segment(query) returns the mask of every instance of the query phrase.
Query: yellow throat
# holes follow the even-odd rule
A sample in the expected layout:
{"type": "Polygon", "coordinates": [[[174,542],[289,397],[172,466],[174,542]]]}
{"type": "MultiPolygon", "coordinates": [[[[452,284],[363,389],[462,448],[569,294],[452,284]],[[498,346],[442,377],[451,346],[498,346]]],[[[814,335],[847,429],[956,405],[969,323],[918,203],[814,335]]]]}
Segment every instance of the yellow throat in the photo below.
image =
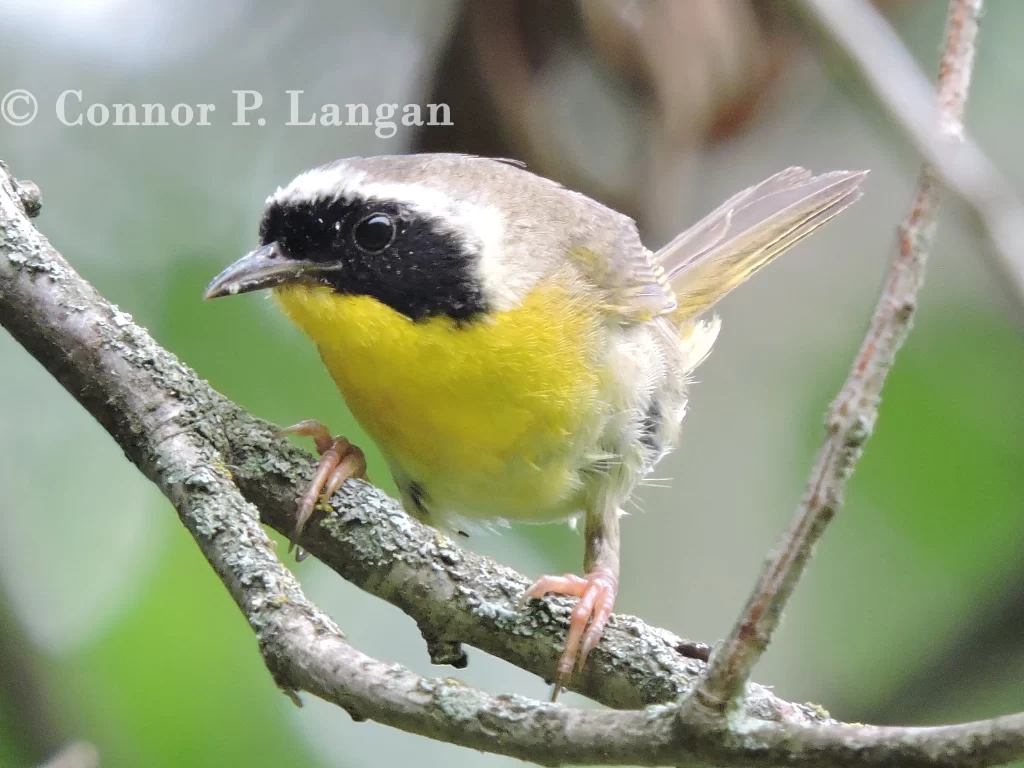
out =
{"type": "Polygon", "coordinates": [[[459,325],[447,317],[415,322],[371,297],[340,295],[328,288],[298,286],[275,289],[274,293],[286,313],[317,345],[323,360],[355,418],[393,464],[421,484],[436,503],[459,515],[543,521],[568,516],[579,509],[577,468],[582,464],[582,454],[595,443],[602,399],[597,344],[599,318],[596,311],[561,286],[534,290],[518,308],[459,325]]]}

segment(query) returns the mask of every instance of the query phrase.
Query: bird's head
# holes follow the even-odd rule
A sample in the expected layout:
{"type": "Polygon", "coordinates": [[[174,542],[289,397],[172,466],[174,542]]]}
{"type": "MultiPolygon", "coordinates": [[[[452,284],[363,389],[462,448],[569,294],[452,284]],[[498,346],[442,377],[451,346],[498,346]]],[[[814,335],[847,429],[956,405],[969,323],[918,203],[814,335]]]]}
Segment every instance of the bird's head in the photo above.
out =
{"type": "MultiPolygon", "coordinates": [[[[462,323],[514,304],[543,261],[508,244],[522,239],[523,225],[514,218],[515,201],[562,195],[564,190],[509,163],[470,156],[436,154],[344,159],[303,173],[268,198],[259,229],[259,246],[223,271],[210,284],[204,296],[212,298],[264,289],[330,289],[341,295],[369,296],[415,322],[444,315],[462,323]]],[[[542,247],[547,234],[542,230],[528,232],[542,247]]]]}

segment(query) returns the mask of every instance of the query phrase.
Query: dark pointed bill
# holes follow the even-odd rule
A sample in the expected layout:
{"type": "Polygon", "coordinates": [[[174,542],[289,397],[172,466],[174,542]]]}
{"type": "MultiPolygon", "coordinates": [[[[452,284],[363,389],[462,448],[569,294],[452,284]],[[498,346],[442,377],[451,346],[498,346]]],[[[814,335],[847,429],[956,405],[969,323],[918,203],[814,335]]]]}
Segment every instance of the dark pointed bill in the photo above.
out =
{"type": "Polygon", "coordinates": [[[307,282],[316,283],[315,274],[324,272],[326,264],[290,258],[281,248],[278,243],[274,242],[255,249],[228,267],[212,280],[204,294],[204,299],[209,299],[267,289],[281,285],[307,282]]]}

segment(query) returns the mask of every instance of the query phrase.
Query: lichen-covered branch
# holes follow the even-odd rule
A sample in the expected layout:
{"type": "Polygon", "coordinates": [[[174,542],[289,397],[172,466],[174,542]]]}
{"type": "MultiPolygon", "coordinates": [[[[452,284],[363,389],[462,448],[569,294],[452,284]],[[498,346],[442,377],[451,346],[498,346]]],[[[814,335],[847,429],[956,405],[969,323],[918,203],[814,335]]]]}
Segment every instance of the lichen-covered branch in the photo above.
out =
{"type": "MultiPolygon", "coordinates": [[[[938,213],[941,185],[932,166],[924,163],[912,207],[900,231],[898,247],[866,337],[841,392],[832,405],[826,421],[826,439],[816,459],[805,493],[789,530],[775,552],[770,555],[760,579],[731,632],[715,654],[703,679],[686,701],[688,706],[713,718],[723,716],[729,707],[741,701],[752,669],[769,644],[783,610],[811,556],[811,550],[841,506],[844,488],[876,421],[881,389],[897,354],[910,331],[938,213]]],[[[936,122],[937,141],[963,140],[964,113],[974,60],[975,43],[983,0],[951,0],[939,70],[936,122]]]]}

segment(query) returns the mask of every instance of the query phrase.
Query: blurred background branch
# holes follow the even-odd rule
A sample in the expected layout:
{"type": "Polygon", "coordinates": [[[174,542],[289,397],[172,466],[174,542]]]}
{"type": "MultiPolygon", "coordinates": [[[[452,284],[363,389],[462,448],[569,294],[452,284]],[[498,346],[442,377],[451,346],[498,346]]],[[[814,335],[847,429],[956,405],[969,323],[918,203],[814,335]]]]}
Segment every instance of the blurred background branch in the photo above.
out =
{"type": "Polygon", "coordinates": [[[12,609],[4,590],[0,589],[0,678],[3,682],[0,692],[0,721],[3,725],[1,734],[17,734],[21,752],[20,758],[27,764],[39,763],[57,751],[65,741],[62,724],[56,714],[46,683],[43,679],[43,661],[12,609]]]}
{"type": "MultiPolygon", "coordinates": [[[[980,250],[1009,298],[1020,322],[1024,322],[1024,208],[1003,176],[959,124],[954,132],[935,132],[934,116],[944,109],[924,75],[884,16],[866,0],[796,0],[807,23],[853,64],[863,81],[889,115],[893,123],[911,142],[945,187],[966,203],[987,237],[989,247],[980,250]]],[[[826,44],[815,49],[823,56],[831,50],[826,44]]]]}
{"type": "Polygon", "coordinates": [[[86,742],[73,742],[62,749],[50,760],[39,768],[99,768],[100,762],[98,752],[94,746],[86,742]]]}

